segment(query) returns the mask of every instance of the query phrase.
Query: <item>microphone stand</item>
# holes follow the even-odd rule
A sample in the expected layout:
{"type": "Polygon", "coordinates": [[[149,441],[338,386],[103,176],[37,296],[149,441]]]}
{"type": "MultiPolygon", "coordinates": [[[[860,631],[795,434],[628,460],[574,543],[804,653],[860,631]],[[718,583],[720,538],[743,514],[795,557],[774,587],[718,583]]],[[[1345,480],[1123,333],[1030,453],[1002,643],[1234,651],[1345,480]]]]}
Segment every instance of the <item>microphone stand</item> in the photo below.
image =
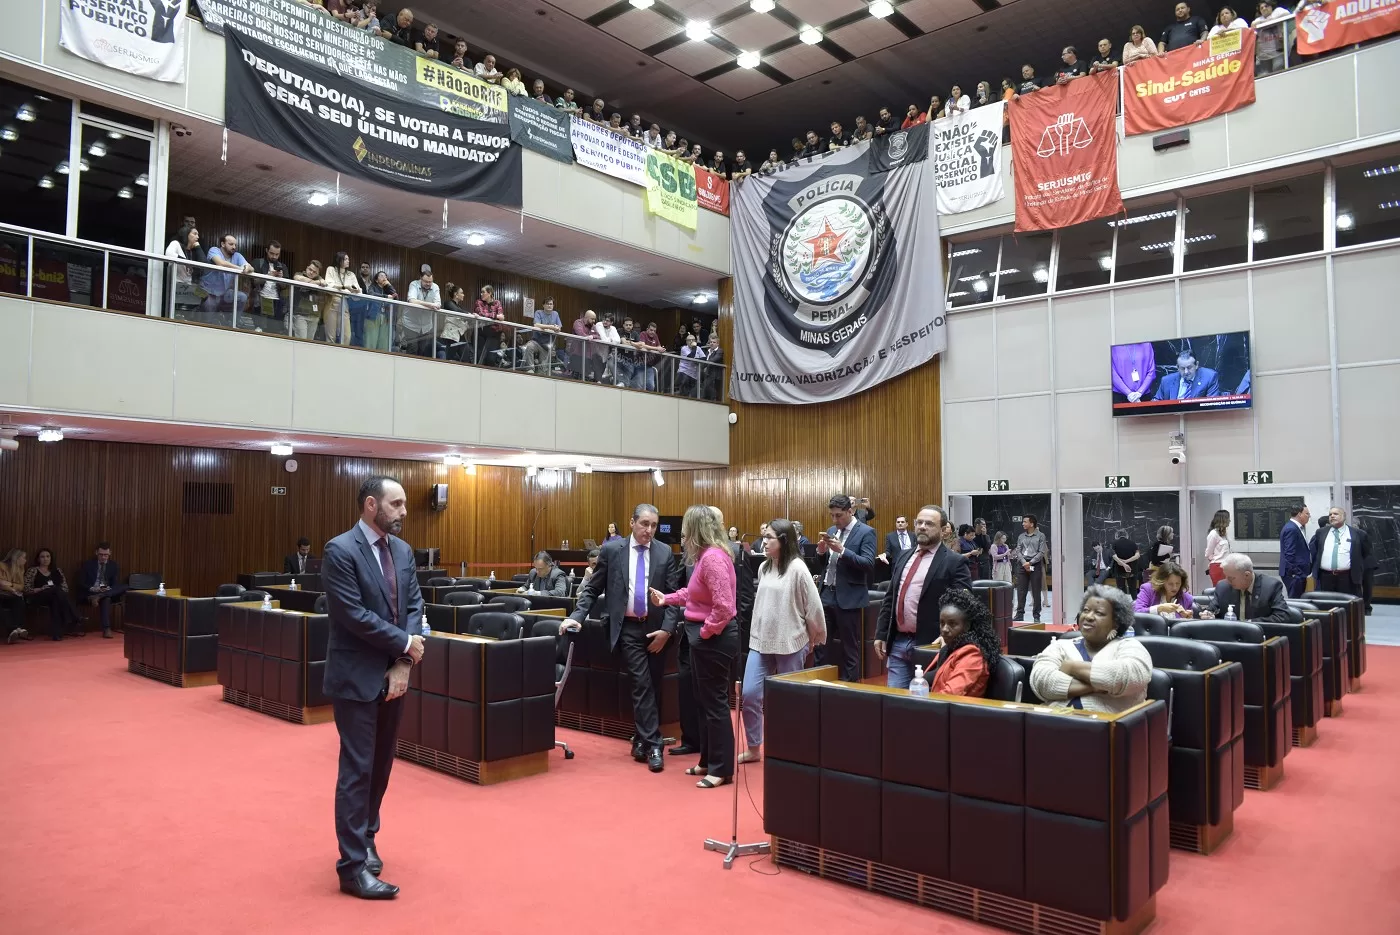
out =
{"type": "Polygon", "coordinates": [[[535,532],[538,520],[542,513],[547,510],[547,504],[541,506],[536,513],[532,524],[530,537],[531,547],[531,561],[537,553],[535,547],[535,532]]]}
{"type": "Polygon", "coordinates": [[[705,850],[724,853],[723,868],[730,870],[736,857],[770,853],[771,845],[769,841],[750,843],[739,843],[738,838],[739,778],[738,772],[742,765],[739,761],[740,750],[743,735],[741,714],[743,697],[741,680],[736,690],[737,708],[740,714],[735,732],[735,777],[732,783],[733,791],[731,837],[728,841],[707,838],[704,843],[705,850]]]}

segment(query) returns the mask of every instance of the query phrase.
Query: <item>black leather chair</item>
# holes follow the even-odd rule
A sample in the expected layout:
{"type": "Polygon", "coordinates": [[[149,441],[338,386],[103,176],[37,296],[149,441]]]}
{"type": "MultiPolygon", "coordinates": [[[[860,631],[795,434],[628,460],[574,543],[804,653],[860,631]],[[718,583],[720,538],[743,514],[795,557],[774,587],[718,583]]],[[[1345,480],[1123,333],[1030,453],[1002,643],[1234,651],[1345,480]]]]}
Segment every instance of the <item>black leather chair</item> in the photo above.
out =
{"type": "Polygon", "coordinates": [[[460,577],[455,579],[453,583],[457,585],[471,587],[480,590],[488,590],[491,586],[490,582],[486,579],[471,577],[460,577]]]}
{"type": "Polygon", "coordinates": [[[450,606],[475,605],[483,603],[483,598],[480,592],[469,590],[460,590],[448,594],[446,598],[445,603],[450,606]]]}
{"type": "Polygon", "coordinates": [[[258,602],[260,603],[266,599],[271,598],[270,592],[260,590],[250,589],[244,591],[241,597],[241,602],[258,602]]]}
{"type": "Polygon", "coordinates": [[[128,588],[131,590],[154,590],[158,588],[163,579],[161,573],[132,573],[128,578],[128,588]]]}
{"type": "Polygon", "coordinates": [[[481,636],[502,640],[513,640],[521,638],[524,620],[519,614],[510,612],[493,612],[475,613],[470,619],[467,632],[472,635],[481,636]]]}
{"type": "Polygon", "coordinates": [[[1301,597],[1322,609],[1341,606],[1347,613],[1346,635],[1349,658],[1349,691],[1357,691],[1359,680],[1366,670],[1366,629],[1365,602],[1361,597],[1341,592],[1309,591],[1301,597]]]}
{"type": "Polygon", "coordinates": [[[428,579],[427,584],[428,587],[448,587],[453,586],[456,582],[454,578],[450,577],[433,577],[428,579]]]}
{"type": "Polygon", "coordinates": [[[1134,621],[1133,628],[1136,636],[1155,636],[1164,637],[1169,635],[1170,624],[1166,618],[1158,614],[1138,612],[1134,614],[1134,621]]]}
{"type": "Polygon", "coordinates": [[[1001,641],[1003,651],[1008,650],[1008,630],[1012,623],[1014,593],[1011,583],[993,579],[976,579],[971,582],[972,591],[984,599],[992,613],[994,627],[1001,641]]]}
{"type": "Polygon", "coordinates": [[[1292,716],[1289,648],[1286,639],[1266,636],[1259,624],[1239,621],[1182,621],[1172,627],[1172,637],[1207,642],[1216,647],[1224,661],[1239,662],[1243,668],[1244,755],[1244,779],[1246,787],[1267,790],[1282,778],[1282,761],[1292,747],[1292,716]]]}
{"type": "Polygon", "coordinates": [[[889,590],[890,583],[887,579],[886,581],[876,582],[871,586],[871,590],[883,593],[889,590]]]}
{"type": "Polygon", "coordinates": [[[1338,717],[1342,712],[1342,699],[1348,690],[1350,661],[1347,638],[1347,610],[1340,606],[1322,608],[1311,602],[1289,599],[1288,605],[1299,612],[1305,620],[1316,620],[1321,628],[1322,634],[1324,717],[1338,717]]]}
{"type": "Polygon", "coordinates": [[[240,597],[246,589],[241,585],[235,583],[233,584],[222,584],[217,587],[214,597],[240,597]]]}
{"type": "Polygon", "coordinates": [[[1209,854],[1233,829],[1233,812],[1244,801],[1244,758],[1243,666],[1222,660],[1220,649],[1211,643],[1177,637],[1138,637],[1154,664],[1153,680],[1149,685],[1149,697],[1163,698],[1159,672],[1170,678],[1171,744],[1169,755],[1169,789],[1173,847],[1209,854]]]}
{"type": "MultiPolygon", "coordinates": [[[[555,641],[555,673],[554,677],[555,691],[554,701],[557,710],[560,697],[567,683],[573,667],[574,646],[580,630],[563,628],[563,620],[539,619],[533,622],[530,633],[532,637],[553,637],[555,641]]],[[[566,742],[555,739],[555,746],[563,749],[565,759],[573,759],[575,755],[566,742]]]]}
{"type": "Polygon", "coordinates": [[[313,613],[318,614],[324,614],[328,613],[328,599],[325,593],[317,596],[313,606],[313,613]]]}
{"type": "Polygon", "coordinates": [[[533,607],[530,599],[517,595],[491,595],[491,602],[501,605],[511,612],[519,613],[528,611],[533,607]]]}
{"type": "Polygon", "coordinates": [[[1022,700],[1023,693],[1022,686],[1027,677],[1027,672],[1019,662],[1003,654],[998,659],[997,664],[989,677],[984,697],[996,700],[1010,702],[1018,702],[1022,700]]]}
{"type": "Polygon", "coordinates": [[[1280,637],[1287,640],[1289,649],[1289,669],[1292,718],[1291,745],[1296,746],[1310,746],[1317,738],[1317,726],[1325,715],[1323,637],[1321,620],[1305,619],[1301,610],[1290,606],[1289,611],[1298,617],[1295,622],[1281,623],[1255,621],[1266,637],[1280,637]]]}

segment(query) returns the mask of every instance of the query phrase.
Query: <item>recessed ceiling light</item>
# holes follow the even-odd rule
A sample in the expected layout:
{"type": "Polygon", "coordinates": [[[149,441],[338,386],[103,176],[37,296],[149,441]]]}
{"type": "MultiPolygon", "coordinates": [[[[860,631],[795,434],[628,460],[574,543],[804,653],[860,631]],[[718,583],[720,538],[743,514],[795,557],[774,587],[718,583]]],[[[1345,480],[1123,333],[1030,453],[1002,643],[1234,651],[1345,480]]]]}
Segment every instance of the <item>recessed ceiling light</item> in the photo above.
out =
{"type": "Polygon", "coordinates": [[[18,139],[19,135],[17,130],[12,126],[7,125],[0,132],[0,136],[3,140],[12,142],[18,139]]]}
{"type": "Polygon", "coordinates": [[[702,293],[696,293],[692,300],[692,303],[698,305],[706,304],[708,300],[706,295],[702,293]]]}
{"type": "Polygon", "coordinates": [[[776,6],[774,0],[750,0],[750,7],[753,12],[761,14],[771,12],[776,6]]]}
{"type": "Polygon", "coordinates": [[[596,279],[603,279],[606,275],[606,269],[602,266],[594,266],[590,268],[589,273],[590,277],[596,279]]]}
{"type": "Polygon", "coordinates": [[[44,427],[39,430],[37,439],[41,442],[49,443],[62,441],[64,436],[61,428],[55,427],[44,427]]]}
{"type": "Polygon", "coordinates": [[[1048,268],[1041,266],[1037,266],[1033,272],[1033,278],[1038,283],[1046,283],[1049,277],[1048,268]]]}
{"type": "Polygon", "coordinates": [[[1256,227],[1252,233],[1252,242],[1259,243],[1266,241],[1268,236],[1266,228],[1262,227],[1256,227]]]}
{"type": "Polygon", "coordinates": [[[822,33],[814,27],[805,25],[798,35],[802,43],[809,44],[816,44],[822,41],[822,33]]]}
{"type": "Polygon", "coordinates": [[[868,9],[871,16],[877,18],[882,18],[890,16],[894,11],[892,4],[886,0],[874,0],[869,5],[868,9]]]}
{"type": "Polygon", "coordinates": [[[478,232],[468,234],[467,241],[468,246],[481,246],[485,244],[486,240],[485,236],[478,232]]]}
{"type": "Polygon", "coordinates": [[[38,186],[42,189],[50,189],[54,188],[54,180],[49,176],[44,174],[38,181],[38,186]]]}
{"type": "Polygon", "coordinates": [[[1174,209],[1152,213],[1135,217],[1131,217],[1118,220],[1111,220],[1107,222],[1108,226],[1113,227],[1120,227],[1175,217],[1177,212],[1174,209]]]}
{"type": "Polygon", "coordinates": [[[696,21],[692,20],[686,24],[685,31],[688,38],[694,41],[702,41],[708,38],[711,34],[710,24],[706,21],[696,21]]]}
{"type": "Polygon", "coordinates": [[[132,188],[124,186],[117,191],[117,197],[121,199],[131,199],[133,196],[132,188]]]}
{"type": "Polygon", "coordinates": [[[289,456],[293,454],[294,450],[292,445],[285,443],[275,443],[270,446],[270,453],[276,456],[289,456]]]}
{"type": "Polygon", "coordinates": [[[760,56],[758,52],[750,51],[742,51],[737,58],[737,65],[742,68],[756,68],[760,63],[760,56]]]}
{"type": "Polygon", "coordinates": [[[104,156],[108,153],[105,144],[100,141],[95,141],[88,147],[88,154],[99,158],[104,156]]]}
{"type": "Polygon", "coordinates": [[[324,193],[319,191],[315,191],[308,197],[308,204],[315,206],[326,206],[329,202],[329,197],[324,193]]]}
{"type": "Polygon", "coordinates": [[[135,184],[142,187],[148,187],[149,183],[148,173],[142,173],[134,179],[135,184]]]}
{"type": "Polygon", "coordinates": [[[1113,265],[1113,260],[1111,255],[1100,256],[1098,263],[1101,269],[1105,271],[1111,270],[1113,265]]]}
{"type": "Polygon", "coordinates": [[[124,134],[118,131],[112,130],[107,132],[107,137],[112,140],[120,140],[124,138],[124,134]]]}
{"type": "Polygon", "coordinates": [[[20,106],[16,113],[16,119],[25,122],[32,122],[37,119],[37,115],[33,107],[28,104],[20,106]]]}
{"type": "Polygon", "coordinates": [[[56,172],[63,175],[68,175],[70,171],[70,167],[67,160],[63,160],[56,166],[56,172]]]}
{"type": "Polygon", "coordinates": [[[1351,230],[1355,224],[1353,215],[1346,212],[1339,212],[1336,217],[1336,225],[1338,230],[1351,230]]]}

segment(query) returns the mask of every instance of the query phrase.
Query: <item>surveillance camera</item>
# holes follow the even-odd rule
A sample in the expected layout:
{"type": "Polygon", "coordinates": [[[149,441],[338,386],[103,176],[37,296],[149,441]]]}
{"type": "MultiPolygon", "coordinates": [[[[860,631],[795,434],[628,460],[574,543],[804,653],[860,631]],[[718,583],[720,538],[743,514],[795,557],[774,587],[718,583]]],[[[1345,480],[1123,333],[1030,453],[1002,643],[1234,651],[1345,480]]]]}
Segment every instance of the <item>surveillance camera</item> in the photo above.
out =
{"type": "Polygon", "coordinates": [[[1168,455],[1173,465],[1179,465],[1186,462],[1186,450],[1184,433],[1176,432],[1169,435],[1168,455]]]}
{"type": "Polygon", "coordinates": [[[1184,450],[1179,449],[1175,449],[1170,452],[1170,460],[1173,465],[1179,465],[1186,462],[1186,454],[1184,450]]]}
{"type": "Polygon", "coordinates": [[[192,135],[192,131],[182,125],[176,124],[172,124],[171,129],[174,135],[182,138],[192,135]]]}

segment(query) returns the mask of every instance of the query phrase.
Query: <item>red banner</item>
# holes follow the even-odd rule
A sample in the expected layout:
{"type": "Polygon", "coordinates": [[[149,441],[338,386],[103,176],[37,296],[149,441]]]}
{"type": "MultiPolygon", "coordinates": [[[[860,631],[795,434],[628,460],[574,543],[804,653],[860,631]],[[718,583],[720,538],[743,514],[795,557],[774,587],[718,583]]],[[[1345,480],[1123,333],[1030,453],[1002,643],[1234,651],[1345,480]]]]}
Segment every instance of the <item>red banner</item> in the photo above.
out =
{"type": "Polygon", "coordinates": [[[1317,6],[1301,10],[1296,15],[1297,48],[1300,54],[1311,55],[1400,32],[1400,0],[1333,0],[1317,6]]]}
{"type": "Polygon", "coordinates": [[[728,216],[730,207],[730,182],[697,164],[695,170],[697,203],[701,207],[728,216]]]}
{"type": "Polygon", "coordinates": [[[1117,144],[1115,118],[1118,84],[1118,72],[1112,69],[1018,97],[1009,104],[1015,184],[1017,231],[1046,230],[1070,226],[1124,210],[1117,175],[1117,144]]]}
{"type": "Polygon", "coordinates": [[[1159,131],[1196,122],[1236,110],[1255,101],[1255,33],[1250,29],[1223,31],[1203,44],[1193,44],[1162,56],[1143,59],[1128,65],[1124,71],[1124,113],[1126,133],[1130,135],[1159,131]]]}

